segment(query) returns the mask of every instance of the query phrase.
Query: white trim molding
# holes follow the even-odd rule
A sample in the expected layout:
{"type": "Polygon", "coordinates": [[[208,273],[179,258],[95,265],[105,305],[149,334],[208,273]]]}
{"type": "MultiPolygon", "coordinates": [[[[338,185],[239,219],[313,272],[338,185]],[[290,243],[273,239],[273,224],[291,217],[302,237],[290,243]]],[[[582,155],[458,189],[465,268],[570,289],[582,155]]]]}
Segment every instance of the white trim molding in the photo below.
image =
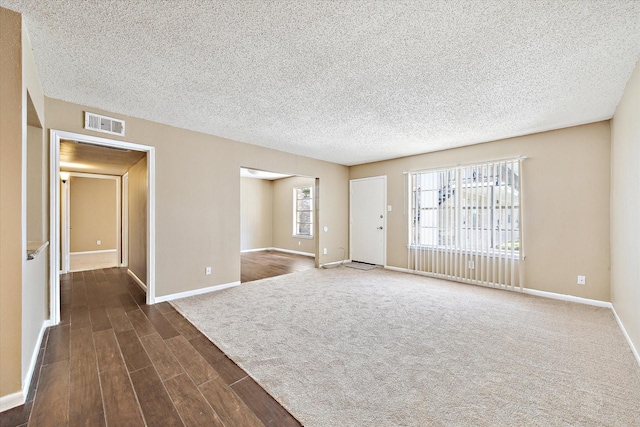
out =
{"type": "Polygon", "coordinates": [[[89,143],[105,147],[120,148],[145,152],[147,157],[147,262],[147,281],[146,304],[155,304],[155,270],[156,266],[155,229],[155,188],[156,184],[155,171],[155,147],[141,144],[99,137],[54,129],[50,129],[49,134],[50,160],[49,158],[50,169],[50,241],[51,245],[50,256],[50,304],[51,322],[53,326],[60,322],[60,289],[59,270],[61,249],[60,244],[60,159],[59,152],[61,139],[66,139],[89,143]]]}
{"type": "Polygon", "coordinates": [[[89,254],[108,253],[113,253],[117,252],[117,249],[108,249],[104,250],[86,251],[72,252],[68,253],[71,255],[85,255],[89,254]]]}
{"type": "Polygon", "coordinates": [[[178,293],[161,296],[155,298],[155,302],[157,303],[179,299],[188,297],[217,291],[233,287],[240,286],[240,281],[224,284],[216,285],[204,288],[196,289],[191,291],[187,291],[178,293]]]}
{"type": "Polygon", "coordinates": [[[26,399],[35,369],[37,362],[38,357],[45,331],[51,324],[50,320],[45,320],[42,325],[39,334],[30,362],[29,369],[26,374],[24,379],[23,386],[23,393],[26,399]]]}
{"type": "Polygon", "coordinates": [[[24,404],[26,399],[25,395],[23,391],[18,392],[14,393],[0,397],[0,413],[5,411],[16,407],[24,404]]]}
{"type": "Polygon", "coordinates": [[[271,250],[279,252],[287,253],[305,256],[311,257],[315,257],[315,254],[311,253],[298,251],[285,249],[281,248],[271,248],[271,250]]]}
{"type": "Polygon", "coordinates": [[[537,290],[528,288],[523,288],[522,293],[547,298],[571,302],[600,307],[613,308],[612,304],[609,302],[585,298],[569,295],[537,290]]]}
{"type": "Polygon", "coordinates": [[[24,404],[26,400],[29,390],[37,362],[38,357],[41,347],[45,331],[51,324],[51,320],[45,320],[42,326],[33,352],[31,358],[29,368],[23,380],[22,390],[5,396],[0,397],[0,412],[5,411],[24,404]]]}
{"type": "Polygon", "coordinates": [[[629,345],[634,356],[639,366],[640,366],[640,355],[637,350],[626,330],[613,305],[611,307],[615,318],[626,340],[629,345]]]}
{"type": "Polygon", "coordinates": [[[348,263],[351,262],[351,259],[347,259],[343,260],[337,261],[321,264],[319,266],[320,268],[332,266],[336,265],[340,265],[344,263],[348,263]]]}
{"type": "Polygon", "coordinates": [[[129,269],[127,269],[127,274],[137,283],[140,288],[146,292],[147,291],[147,287],[145,283],[133,272],[129,269]]]}
{"type": "Polygon", "coordinates": [[[245,250],[241,250],[241,253],[257,252],[268,251],[274,251],[293,254],[304,256],[313,257],[315,257],[315,254],[311,253],[292,250],[280,248],[273,247],[269,247],[267,248],[249,249],[245,250]]]}

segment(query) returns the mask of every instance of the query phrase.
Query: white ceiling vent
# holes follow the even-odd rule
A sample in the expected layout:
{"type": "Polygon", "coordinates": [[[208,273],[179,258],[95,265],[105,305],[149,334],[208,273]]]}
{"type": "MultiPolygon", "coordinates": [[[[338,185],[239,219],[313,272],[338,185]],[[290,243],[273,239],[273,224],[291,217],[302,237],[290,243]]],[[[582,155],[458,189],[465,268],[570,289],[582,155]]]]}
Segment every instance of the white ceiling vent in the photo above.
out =
{"type": "Polygon", "coordinates": [[[84,128],[95,131],[122,136],[125,134],[125,121],[100,115],[88,112],[85,112],[85,123],[84,128]]]}

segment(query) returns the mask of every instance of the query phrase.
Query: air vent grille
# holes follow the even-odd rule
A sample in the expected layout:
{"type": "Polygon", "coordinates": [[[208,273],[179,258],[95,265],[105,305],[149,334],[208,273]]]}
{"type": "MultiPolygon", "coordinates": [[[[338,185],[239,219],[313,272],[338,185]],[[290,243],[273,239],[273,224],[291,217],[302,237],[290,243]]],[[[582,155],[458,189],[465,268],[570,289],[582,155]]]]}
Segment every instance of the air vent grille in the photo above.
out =
{"type": "Polygon", "coordinates": [[[95,131],[122,136],[125,134],[125,121],[100,115],[88,112],[85,112],[85,123],[84,128],[95,131]]]}

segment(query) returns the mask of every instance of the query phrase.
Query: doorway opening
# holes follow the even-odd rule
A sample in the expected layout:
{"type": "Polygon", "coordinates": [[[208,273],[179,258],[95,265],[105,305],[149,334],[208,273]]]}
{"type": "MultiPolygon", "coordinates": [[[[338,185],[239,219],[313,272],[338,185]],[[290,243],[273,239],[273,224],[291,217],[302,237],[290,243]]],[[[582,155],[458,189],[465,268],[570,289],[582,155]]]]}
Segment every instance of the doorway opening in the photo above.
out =
{"type": "MultiPolygon", "coordinates": [[[[50,259],[50,313],[52,325],[60,323],[60,273],[69,271],[70,254],[74,251],[86,255],[97,255],[101,253],[114,253],[116,266],[128,266],[130,271],[135,261],[133,279],[146,289],[146,304],[155,303],[155,148],[150,146],[55,130],[50,131],[50,240],[51,244],[50,259]],[[79,184],[81,179],[97,181],[95,174],[114,178],[120,195],[116,214],[110,217],[117,222],[114,230],[105,231],[105,240],[87,232],[76,242],[71,241],[70,201],[71,195],[70,186],[75,178],[79,184]],[[133,220],[138,222],[138,238],[130,239],[133,220]],[[132,199],[131,190],[143,193],[132,199]],[[110,248],[99,249],[103,245],[110,248]],[[140,272],[138,278],[134,271],[140,272]]],[[[90,200],[83,208],[91,208],[90,200]]],[[[84,193],[91,193],[91,189],[85,189],[84,193]]],[[[79,187],[87,186],[88,180],[79,187]]]]}
{"type": "Polygon", "coordinates": [[[251,168],[242,167],[240,171],[241,179],[241,283],[314,268],[319,265],[318,206],[319,178],[272,172],[251,168]]]}

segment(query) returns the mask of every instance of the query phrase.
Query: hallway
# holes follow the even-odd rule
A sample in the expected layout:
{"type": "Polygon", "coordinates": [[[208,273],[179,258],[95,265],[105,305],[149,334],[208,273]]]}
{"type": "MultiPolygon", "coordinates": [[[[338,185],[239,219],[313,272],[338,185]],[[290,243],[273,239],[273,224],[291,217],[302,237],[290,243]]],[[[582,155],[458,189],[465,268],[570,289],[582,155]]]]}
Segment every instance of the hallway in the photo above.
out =
{"type": "Polygon", "coordinates": [[[298,422],[241,369],[166,302],[150,306],[145,304],[145,294],[126,273],[125,269],[111,268],[69,274],[61,276],[61,323],[45,332],[34,376],[26,404],[0,414],[0,427],[29,426],[145,426],[300,426],[298,422]]]}

